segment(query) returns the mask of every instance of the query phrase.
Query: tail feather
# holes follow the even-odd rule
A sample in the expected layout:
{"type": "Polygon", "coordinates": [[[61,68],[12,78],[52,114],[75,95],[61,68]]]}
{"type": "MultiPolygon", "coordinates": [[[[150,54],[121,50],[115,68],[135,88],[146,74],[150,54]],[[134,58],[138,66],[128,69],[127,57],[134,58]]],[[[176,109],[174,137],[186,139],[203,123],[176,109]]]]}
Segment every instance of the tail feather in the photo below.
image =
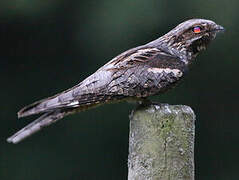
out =
{"type": "Polygon", "coordinates": [[[50,125],[50,124],[54,123],[60,119],[62,119],[67,113],[65,112],[56,111],[52,112],[46,113],[41,116],[37,119],[22,129],[7,139],[8,142],[11,143],[15,144],[19,142],[33,134],[39,131],[43,128],[50,125]]]}

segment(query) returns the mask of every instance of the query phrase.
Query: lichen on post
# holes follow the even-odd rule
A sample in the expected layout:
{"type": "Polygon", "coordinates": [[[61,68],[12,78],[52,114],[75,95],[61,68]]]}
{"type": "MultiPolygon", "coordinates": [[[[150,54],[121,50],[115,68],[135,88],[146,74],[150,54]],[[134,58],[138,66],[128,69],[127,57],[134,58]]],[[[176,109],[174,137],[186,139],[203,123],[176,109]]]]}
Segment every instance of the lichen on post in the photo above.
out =
{"type": "Polygon", "coordinates": [[[130,118],[129,152],[128,163],[128,180],[194,180],[194,147],[195,125],[195,115],[193,111],[190,107],[182,105],[154,104],[139,107],[131,113],[130,118]]]}

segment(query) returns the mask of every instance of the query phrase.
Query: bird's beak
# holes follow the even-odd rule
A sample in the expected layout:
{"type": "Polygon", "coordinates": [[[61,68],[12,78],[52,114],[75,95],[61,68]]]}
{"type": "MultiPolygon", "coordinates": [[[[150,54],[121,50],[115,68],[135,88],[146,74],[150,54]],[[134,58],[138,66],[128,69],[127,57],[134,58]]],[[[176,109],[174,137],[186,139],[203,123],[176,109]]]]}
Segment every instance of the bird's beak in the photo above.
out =
{"type": "Polygon", "coordinates": [[[219,32],[224,32],[225,30],[225,28],[224,27],[220,25],[216,25],[214,29],[214,31],[219,32]]]}

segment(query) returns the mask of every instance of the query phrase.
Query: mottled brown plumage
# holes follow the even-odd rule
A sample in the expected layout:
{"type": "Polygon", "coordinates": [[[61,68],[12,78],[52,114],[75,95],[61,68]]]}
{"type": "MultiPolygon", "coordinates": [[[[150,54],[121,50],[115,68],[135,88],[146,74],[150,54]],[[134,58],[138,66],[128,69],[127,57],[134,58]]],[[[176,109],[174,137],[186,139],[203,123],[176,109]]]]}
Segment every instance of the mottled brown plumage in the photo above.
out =
{"type": "Polygon", "coordinates": [[[180,81],[190,65],[200,51],[205,49],[208,44],[215,38],[217,32],[224,29],[212,21],[201,19],[192,19],[182,23],[163,36],[149,43],[129,50],[117,56],[99,69],[93,74],[77,85],[70,89],[56,95],[36,102],[24,108],[18,112],[18,118],[40,113],[44,113],[39,118],[9,138],[7,142],[17,143],[23,139],[69,114],[82,111],[109,102],[115,102],[132,99],[140,101],[149,96],[159,94],[173,87],[180,81]]]}

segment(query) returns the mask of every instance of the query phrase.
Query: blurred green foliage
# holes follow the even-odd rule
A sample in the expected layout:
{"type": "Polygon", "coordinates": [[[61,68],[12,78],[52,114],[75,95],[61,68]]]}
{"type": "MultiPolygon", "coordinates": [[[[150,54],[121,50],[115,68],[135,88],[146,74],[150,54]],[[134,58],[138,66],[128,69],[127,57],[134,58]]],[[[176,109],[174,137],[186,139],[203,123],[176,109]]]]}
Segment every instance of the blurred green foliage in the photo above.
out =
{"type": "Polygon", "coordinates": [[[17,145],[6,144],[6,138],[35,118],[33,117],[17,120],[16,113],[23,106],[71,87],[78,83],[96,70],[110,59],[127,49],[146,43],[159,37],[184,20],[191,18],[203,18],[210,19],[225,27],[227,31],[216,39],[207,50],[198,57],[190,72],[180,86],[163,95],[152,98],[156,101],[173,104],[183,104],[190,105],[194,110],[197,116],[195,153],[196,167],[196,179],[213,180],[238,179],[239,144],[238,122],[238,91],[239,85],[237,77],[239,61],[237,47],[239,32],[238,10],[239,0],[180,1],[152,0],[119,1],[105,0],[97,1],[55,0],[6,0],[0,2],[0,39],[1,44],[0,59],[1,105],[0,118],[1,122],[0,131],[0,180],[14,180],[21,179],[28,180],[57,179],[62,180],[73,179],[127,179],[128,127],[128,115],[135,105],[125,103],[103,106],[92,110],[68,117],[17,145]]]}

